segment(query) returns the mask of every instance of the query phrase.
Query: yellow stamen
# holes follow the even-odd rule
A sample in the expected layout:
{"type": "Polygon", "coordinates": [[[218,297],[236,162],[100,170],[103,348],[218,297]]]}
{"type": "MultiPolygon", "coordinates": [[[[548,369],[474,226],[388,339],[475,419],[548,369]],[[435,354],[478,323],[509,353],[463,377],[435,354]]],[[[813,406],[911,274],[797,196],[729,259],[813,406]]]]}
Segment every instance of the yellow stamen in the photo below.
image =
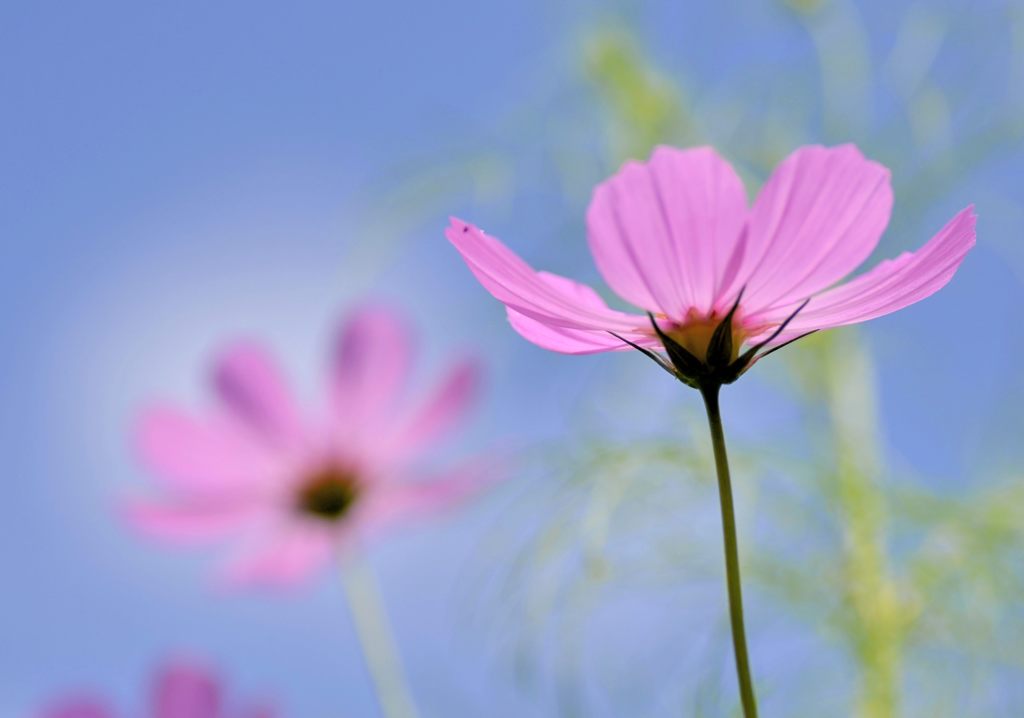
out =
{"type": "MultiPolygon", "coordinates": [[[[724,317],[714,314],[702,317],[691,312],[683,322],[675,325],[670,329],[666,328],[664,332],[703,362],[706,358],[707,351],[712,336],[724,317]]],[[[736,359],[746,334],[741,325],[734,316],[732,324],[732,354],[730,361],[736,359]]]]}

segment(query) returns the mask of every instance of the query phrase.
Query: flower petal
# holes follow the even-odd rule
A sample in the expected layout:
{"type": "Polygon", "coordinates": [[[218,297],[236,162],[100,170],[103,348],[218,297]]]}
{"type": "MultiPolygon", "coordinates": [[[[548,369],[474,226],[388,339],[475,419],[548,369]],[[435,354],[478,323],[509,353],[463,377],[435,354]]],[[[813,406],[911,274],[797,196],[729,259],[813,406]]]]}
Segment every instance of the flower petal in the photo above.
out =
{"type": "MultiPolygon", "coordinates": [[[[791,322],[784,336],[777,337],[773,345],[809,331],[857,323],[891,313],[924,299],[942,288],[953,276],[969,250],[974,246],[976,217],[972,205],[960,212],[920,249],[912,253],[905,253],[894,259],[884,261],[868,272],[846,283],[812,298],[807,307],[791,322]]],[[[796,308],[791,305],[771,310],[751,320],[778,323],[796,308]]]]}
{"type": "Polygon", "coordinates": [[[479,460],[467,463],[444,474],[412,480],[382,482],[367,499],[359,519],[359,531],[361,538],[373,538],[377,533],[398,523],[429,516],[459,506],[504,476],[492,461],[485,463],[479,460]]]}
{"type": "MultiPolygon", "coordinates": [[[[629,345],[605,330],[582,330],[547,324],[508,307],[507,314],[510,324],[521,336],[544,349],[569,354],[587,354],[611,351],[622,351],[632,349],[629,345]]],[[[582,305],[603,311],[608,309],[601,297],[591,288],[558,275],[538,271],[539,276],[556,290],[570,296],[582,305]]],[[[614,332],[642,346],[661,347],[660,342],[649,329],[636,329],[614,332]]]]}
{"type": "MultiPolygon", "coordinates": [[[[544,349],[566,354],[580,355],[614,351],[624,351],[632,348],[606,331],[590,330],[581,330],[549,325],[509,308],[507,312],[508,320],[517,333],[534,344],[544,349]]],[[[638,344],[656,347],[661,345],[655,340],[646,336],[642,337],[626,332],[615,332],[621,335],[627,334],[638,344]]]]}
{"type": "Polygon", "coordinates": [[[334,551],[337,537],[327,527],[314,525],[310,522],[294,521],[283,527],[277,527],[261,541],[248,547],[226,565],[221,574],[222,581],[229,587],[238,587],[249,585],[288,586],[297,584],[308,578],[317,570],[329,562],[334,551]]]}
{"type": "Polygon", "coordinates": [[[213,382],[215,391],[228,410],[251,429],[264,438],[281,443],[295,442],[301,436],[302,423],[285,378],[270,352],[253,342],[239,342],[224,351],[214,365],[213,382]]]}
{"type": "Polygon", "coordinates": [[[537,272],[496,239],[487,235],[474,226],[453,218],[446,235],[459,251],[472,272],[492,295],[511,309],[551,326],[604,331],[629,332],[645,325],[647,319],[611,310],[598,297],[598,302],[589,301],[587,292],[596,297],[592,290],[584,290],[583,286],[562,277],[560,283],[549,281],[553,275],[537,272]]]}
{"type": "Polygon", "coordinates": [[[479,362],[475,359],[466,359],[453,365],[424,402],[414,410],[408,419],[395,433],[389,442],[390,453],[407,456],[438,440],[464,418],[467,412],[475,402],[479,394],[481,371],[479,362]]]}
{"type": "Polygon", "coordinates": [[[691,307],[706,313],[717,304],[727,303],[728,298],[718,296],[730,262],[739,245],[747,210],[744,186],[732,167],[708,146],[684,150],[658,146],[648,163],[627,162],[617,174],[597,187],[587,213],[588,238],[592,254],[603,277],[618,294],[637,306],[681,320],[691,307]]]}
{"type": "Polygon", "coordinates": [[[157,501],[144,499],[126,501],[122,508],[122,514],[129,523],[145,533],[158,538],[182,542],[204,541],[223,537],[266,518],[268,508],[251,500],[233,500],[227,498],[216,502],[177,503],[172,500],[157,501]]]}
{"type": "Polygon", "coordinates": [[[337,419],[349,431],[362,429],[386,416],[403,389],[410,372],[414,354],[414,341],[412,331],[398,314],[385,307],[377,306],[363,306],[347,316],[338,327],[331,362],[330,380],[332,405],[337,419]]]}
{"type": "Polygon", "coordinates": [[[219,682],[209,673],[196,667],[184,664],[174,664],[163,669],[157,678],[152,697],[152,713],[155,718],[217,718],[221,717],[222,697],[219,682]]]}
{"type": "Polygon", "coordinates": [[[135,446],[143,463],[176,489],[202,493],[219,493],[236,490],[268,478],[271,471],[271,460],[267,452],[249,437],[242,435],[238,427],[225,420],[199,421],[173,408],[165,406],[153,406],[143,411],[135,425],[135,446]]]}
{"type": "Polygon", "coordinates": [[[762,307],[798,301],[826,288],[856,269],[874,250],[889,220],[893,201],[889,169],[865,158],[854,145],[834,147],[809,146],[798,149],[779,165],[761,191],[750,214],[746,257],[737,275],[736,286],[746,286],[743,305],[756,311],[762,307]]]}

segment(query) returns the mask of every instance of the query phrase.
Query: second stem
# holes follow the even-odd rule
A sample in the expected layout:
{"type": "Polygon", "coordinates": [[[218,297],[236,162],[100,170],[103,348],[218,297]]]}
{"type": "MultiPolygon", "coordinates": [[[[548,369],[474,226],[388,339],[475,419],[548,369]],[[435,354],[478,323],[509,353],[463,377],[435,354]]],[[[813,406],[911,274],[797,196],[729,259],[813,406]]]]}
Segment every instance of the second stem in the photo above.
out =
{"type": "Polygon", "coordinates": [[[342,572],[343,583],[354,623],[383,714],[387,718],[416,718],[417,714],[406,684],[397,650],[386,618],[373,574],[361,555],[353,554],[343,559],[342,572]]]}

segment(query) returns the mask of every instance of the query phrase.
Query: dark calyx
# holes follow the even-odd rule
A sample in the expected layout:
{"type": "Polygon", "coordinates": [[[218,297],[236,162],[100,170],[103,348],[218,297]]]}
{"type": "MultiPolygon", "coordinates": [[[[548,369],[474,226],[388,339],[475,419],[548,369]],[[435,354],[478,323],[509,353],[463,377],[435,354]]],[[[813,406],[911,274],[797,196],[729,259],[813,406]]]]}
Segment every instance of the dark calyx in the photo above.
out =
{"type": "Polygon", "coordinates": [[[338,520],[348,512],[359,497],[361,487],[352,473],[335,467],[328,467],[313,474],[307,481],[298,495],[298,508],[302,513],[326,520],[333,521],[338,520]]]}
{"type": "Polygon", "coordinates": [[[779,336],[810,300],[806,300],[766,339],[751,347],[733,359],[733,318],[738,308],[743,294],[741,290],[730,310],[716,327],[709,342],[705,359],[700,359],[661,329],[652,313],[647,312],[652,326],[665,348],[668,358],[639,345],[612,332],[618,338],[649,357],[663,369],[688,386],[701,390],[716,388],[736,381],[755,361],[812,332],[802,335],[758,355],[765,346],[779,336]]]}

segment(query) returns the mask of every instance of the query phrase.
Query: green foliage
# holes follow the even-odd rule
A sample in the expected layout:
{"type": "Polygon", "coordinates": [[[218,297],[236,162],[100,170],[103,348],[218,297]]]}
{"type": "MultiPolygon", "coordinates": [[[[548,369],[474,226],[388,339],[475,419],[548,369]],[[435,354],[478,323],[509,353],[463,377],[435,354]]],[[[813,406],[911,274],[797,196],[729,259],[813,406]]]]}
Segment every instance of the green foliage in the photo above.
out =
{"type": "Polygon", "coordinates": [[[676,85],[645,63],[633,37],[621,29],[607,28],[593,32],[584,45],[585,68],[589,77],[607,110],[609,141],[613,144],[612,155],[620,159],[645,157],[653,146],[659,143],[688,143],[694,131],[688,120],[683,95],[676,85]]]}

